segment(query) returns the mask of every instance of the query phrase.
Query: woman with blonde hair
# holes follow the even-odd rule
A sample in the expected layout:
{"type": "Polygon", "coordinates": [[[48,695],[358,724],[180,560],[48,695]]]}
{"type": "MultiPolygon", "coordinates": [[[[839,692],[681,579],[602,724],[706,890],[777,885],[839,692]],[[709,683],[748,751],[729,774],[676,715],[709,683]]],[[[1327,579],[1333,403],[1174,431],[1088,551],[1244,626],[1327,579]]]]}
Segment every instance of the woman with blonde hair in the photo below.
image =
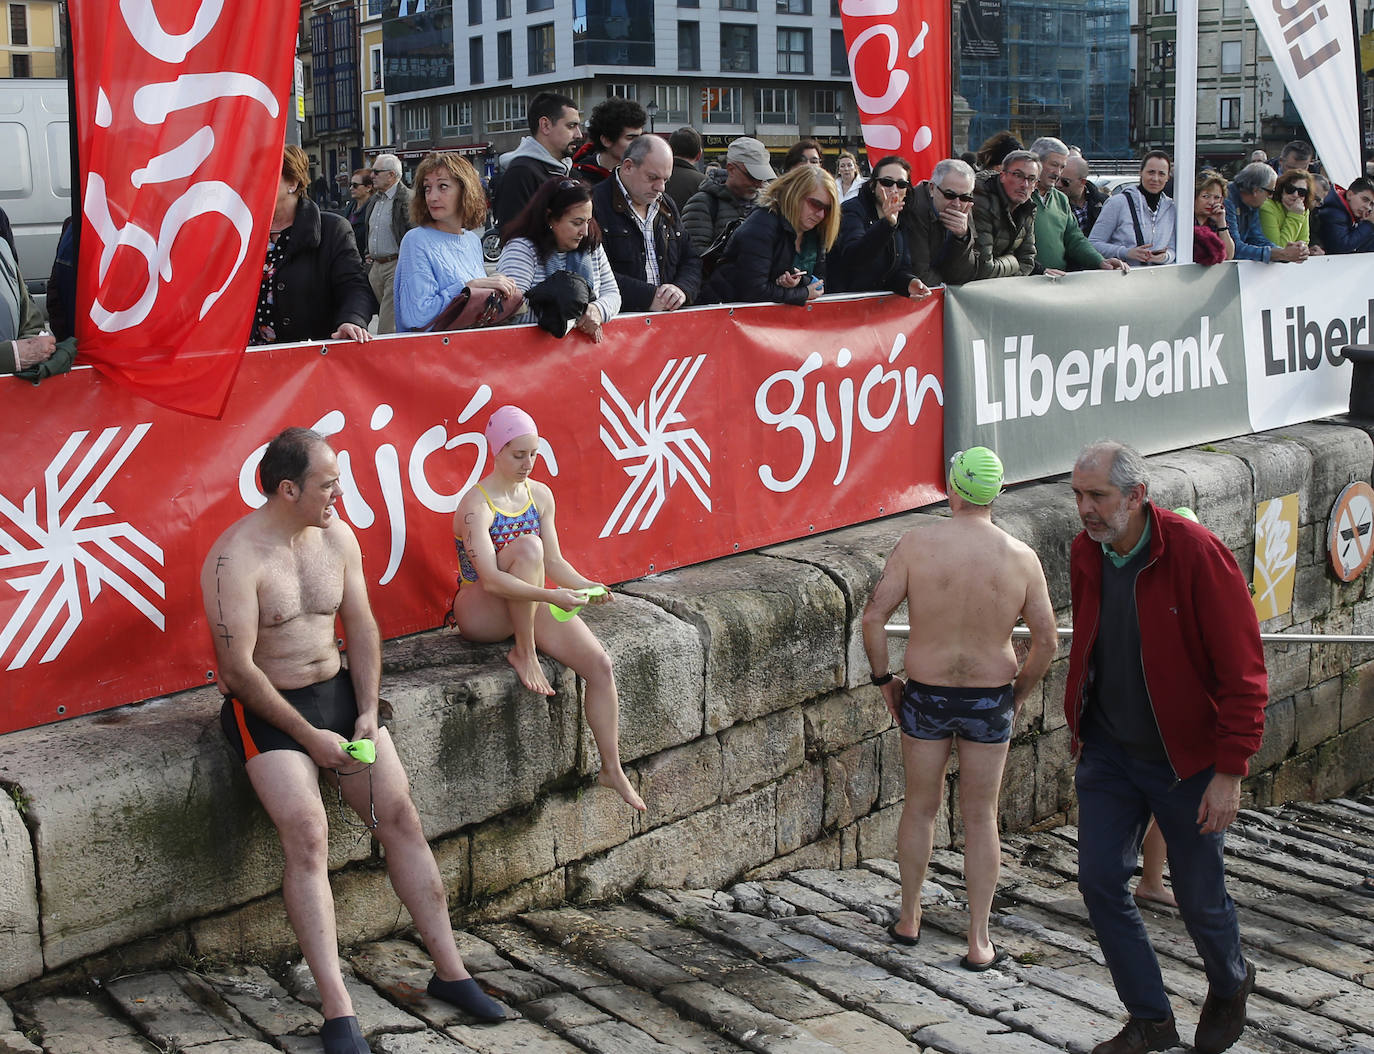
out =
{"type": "Polygon", "coordinates": [[[1203,265],[1211,265],[1234,259],[1235,246],[1226,221],[1225,202],[1228,185],[1227,180],[1216,171],[1208,169],[1199,173],[1195,180],[1194,233],[1193,262],[1203,265]]]}
{"type": "Polygon", "coordinates": [[[398,332],[428,329],[447,307],[466,292],[473,301],[484,302],[492,292],[512,302],[519,294],[514,282],[502,274],[487,276],[481,241],[487,208],[486,197],[473,165],[455,153],[429,154],[417,167],[411,205],[411,228],[402,241],[395,274],[395,306],[398,332]]]}
{"type": "Polygon", "coordinates": [[[800,165],[770,183],[760,196],[760,202],[731,236],[720,262],[699,298],[698,303],[772,302],[801,305],[823,294],[827,254],[836,242],[840,228],[840,195],[834,178],[820,166],[800,165]]]}
{"type": "Polygon", "coordinates": [[[856,195],[866,181],[860,173],[857,160],[853,154],[846,150],[841,150],[836,162],[836,179],[842,202],[847,201],[856,195]]]}

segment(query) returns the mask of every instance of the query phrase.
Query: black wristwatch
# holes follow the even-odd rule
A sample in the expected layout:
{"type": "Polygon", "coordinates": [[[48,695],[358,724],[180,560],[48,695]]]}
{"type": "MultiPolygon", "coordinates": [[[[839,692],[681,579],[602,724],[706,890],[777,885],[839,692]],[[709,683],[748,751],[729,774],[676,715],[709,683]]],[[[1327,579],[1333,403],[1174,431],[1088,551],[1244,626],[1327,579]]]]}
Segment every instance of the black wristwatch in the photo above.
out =
{"type": "Polygon", "coordinates": [[[876,686],[883,686],[894,680],[895,674],[891,672],[887,672],[881,675],[870,673],[870,679],[872,684],[876,686]]]}

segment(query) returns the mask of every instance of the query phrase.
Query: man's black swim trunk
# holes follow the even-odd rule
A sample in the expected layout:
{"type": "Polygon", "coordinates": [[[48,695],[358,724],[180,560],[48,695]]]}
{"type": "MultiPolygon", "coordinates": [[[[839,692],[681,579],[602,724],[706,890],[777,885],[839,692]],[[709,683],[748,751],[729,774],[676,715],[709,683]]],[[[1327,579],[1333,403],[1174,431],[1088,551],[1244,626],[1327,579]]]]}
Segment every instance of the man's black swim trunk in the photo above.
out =
{"type": "Polygon", "coordinates": [[[1009,684],[999,688],[969,687],[935,687],[909,679],[905,684],[900,709],[902,733],[919,739],[932,740],[947,739],[954,735],[971,742],[994,744],[1008,742],[1011,735],[1014,707],[1014,688],[1009,684]]]}
{"type": "MultiPolygon", "coordinates": [[[[351,740],[358,716],[357,704],[350,676],[347,670],[341,669],[333,678],[298,689],[280,690],[280,694],[312,725],[338,733],[342,742],[351,740]]],[[[221,726],[236,754],[245,762],[261,753],[274,750],[293,750],[304,753],[309,752],[283,731],[257,717],[231,696],[226,696],[221,711],[221,726]]]]}

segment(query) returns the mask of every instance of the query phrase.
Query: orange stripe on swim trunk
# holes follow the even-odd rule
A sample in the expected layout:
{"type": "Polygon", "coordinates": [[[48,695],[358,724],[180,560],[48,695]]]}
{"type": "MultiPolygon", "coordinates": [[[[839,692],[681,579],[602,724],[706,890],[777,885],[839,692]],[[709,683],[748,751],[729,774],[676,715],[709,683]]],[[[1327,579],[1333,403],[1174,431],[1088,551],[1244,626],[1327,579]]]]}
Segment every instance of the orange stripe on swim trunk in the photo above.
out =
{"type": "Polygon", "coordinates": [[[245,712],[241,703],[236,699],[232,699],[235,720],[239,731],[245,757],[245,762],[257,756],[260,752],[252,738],[245,721],[245,712]]]}

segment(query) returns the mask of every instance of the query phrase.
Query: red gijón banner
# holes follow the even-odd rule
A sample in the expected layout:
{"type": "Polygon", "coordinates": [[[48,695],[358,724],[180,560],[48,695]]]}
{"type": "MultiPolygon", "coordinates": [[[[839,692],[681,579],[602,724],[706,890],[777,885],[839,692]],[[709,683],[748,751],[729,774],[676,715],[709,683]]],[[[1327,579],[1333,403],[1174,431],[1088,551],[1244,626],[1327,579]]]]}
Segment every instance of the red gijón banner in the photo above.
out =
{"type": "Polygon", "coordinates": [[[79,359],[158,405],[213,418],[222,412],[248,338],[279,175],[298,5],[274,0],[84,0],[70,5],[83,215],[77,303],[79,359]]]}
{"type": "Polygon", "coordinates": [[[840,6],[853,87],[862,122],[863,136],[870,162],[888,153],[902,156],[912,164],[914,179],[927,179],[936,163],[949,156],[952,148],[950,65],[951,5],[947,0],[841,0],[840,6]]]}
{"type": "Polygon", "coordinates": [[[202,684],[213,678],[213,657],[199,597],[198,572],[210,544],[227,525],[263,501],[255,477],[267,439],[288,425],[310,426],[330,435],[341,468],[340,514],[358,533],[373,606],[387,638],[439,626],[452,598],[456,568],[451,519],[459,496],[487,470],[484,424],[494,408],[513,402],[533,414],[545,445],[535,474],[555,489],[561,545],[580,571],[615,583],[932,503],[943,496],[942,293],[920,303],[889,296],[825,301],[809,307],[738,307],[616,318],[599,346],[574,334],[560,341],[532,327],[254,350],[247,355],[220,421],[158,409],[84,368],[34,387],[18,382],[0,385],[0,416],[10,423],[9,468],[0,482],[0,733],[202,684]]]}

